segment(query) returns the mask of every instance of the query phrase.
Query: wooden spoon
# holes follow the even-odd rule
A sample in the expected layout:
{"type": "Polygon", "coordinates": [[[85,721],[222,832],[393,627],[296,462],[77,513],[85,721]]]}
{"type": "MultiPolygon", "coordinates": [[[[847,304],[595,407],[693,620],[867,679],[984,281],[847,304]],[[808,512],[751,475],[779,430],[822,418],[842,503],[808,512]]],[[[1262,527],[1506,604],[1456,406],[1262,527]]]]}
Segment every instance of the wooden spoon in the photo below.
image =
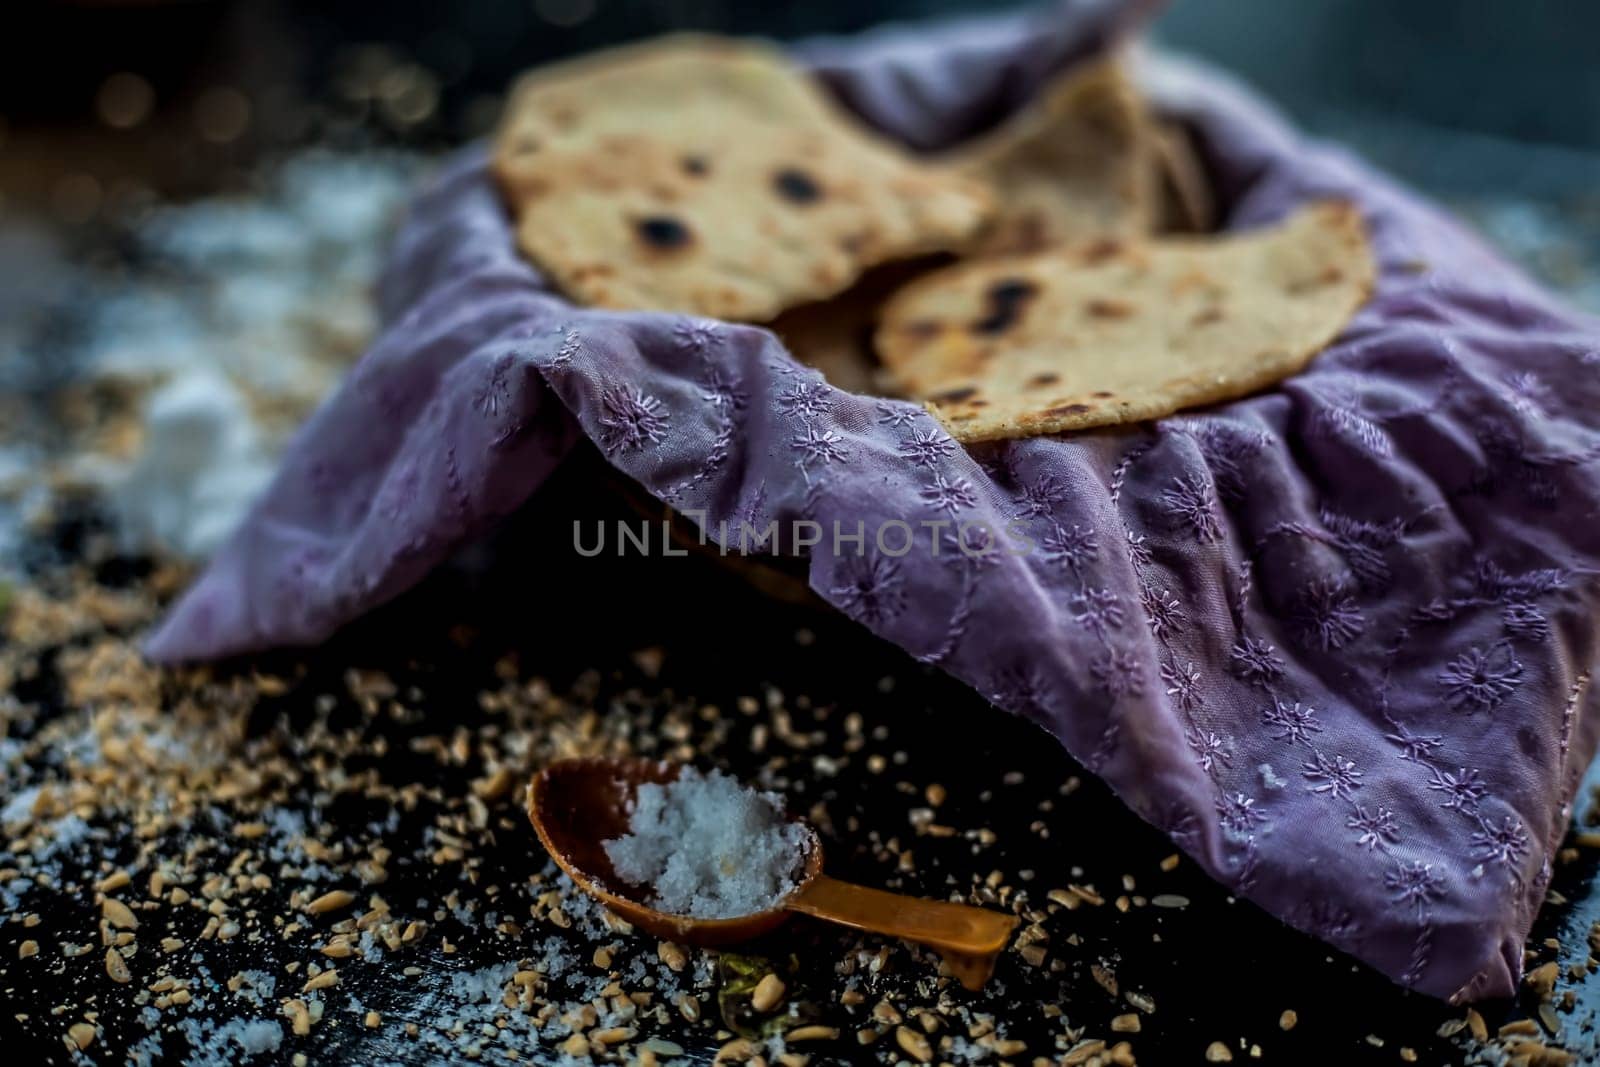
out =
{"type": "Polygon", "coordinates": [[[823,849],[814,831],[807,825],[803,869],[794,890],[768,910],[731,918],[703,919],[662,912],[643,903],[650,888],[632,885],[617,877],[602,844],[627,834],[633,795],[641,783],[667,784],[678,776],[682,765],[641,759],[582,758],[557,761],[539,772],[531,782],[527,799],[529,817],[543,845],[579,888],[605,903],[615,914],[650,934],[673,941],[709,948],[737,943],[774,930],[795,911],[854,928],[921,943],[940,951],[953,975],[969,990],[981,988],[1019,921],[1013,916],[962,904],[916,898],[842,882],[822,874],[823,849]]]}

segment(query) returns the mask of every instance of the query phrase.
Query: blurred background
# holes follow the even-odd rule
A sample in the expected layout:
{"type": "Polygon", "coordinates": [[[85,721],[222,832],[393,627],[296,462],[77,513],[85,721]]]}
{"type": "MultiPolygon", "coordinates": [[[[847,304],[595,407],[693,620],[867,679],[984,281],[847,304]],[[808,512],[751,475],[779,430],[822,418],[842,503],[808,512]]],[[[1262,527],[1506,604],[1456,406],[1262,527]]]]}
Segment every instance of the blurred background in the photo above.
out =
{"type": "MultiPolygon", "coordinates": [[[[452,0],[15,0],[0,47],[0,187],[12,204],[46,205],[67,222],[137,203],[147,194],[182,195],[215,189],[266,153],[301,144],[395,143],[424,149],[447,145],[482,131],[495,117],[501,92],[515,72],[549,58],[674,29],[695,28],[786,37],[857,30],[876,23],[1008,6],[989,0],[810,0],[800,3],[699,0],[452,0]]],[[[1600,141],[1600,5],[1582,0],[1172,0],[1154,30],[1158,40],[1229,66],[1278,100],[1306,126],[1373,143],[1401,169],[1444,190],[1555,196],[1595,189],[1600,141]]]]}
{"type": "MultiPolygon", "coordinates": [[[[491,128],[513,75],[544,60],[670,30],[694,28],[788,38],[1009,6],[990,0],[738,0],[11,0],[0,36],[0,578],[15,517],[37,512],[44,456],[53,484],[107,487],[126,503],[120,526],[136,541],[202,557],[270,474],[283,441],[362,350],[373,330],[370,290],[388,233],[413,181],[440,153],[491,128]]],[[[1344,141],[1458,211],[1553,288],[1600,312],[1600,3],[1575,0],[1171,0],[1152,31],[1159,46],[1192,53],[1232,69],[1272,97],[1308,130],[1344,141]]]]}

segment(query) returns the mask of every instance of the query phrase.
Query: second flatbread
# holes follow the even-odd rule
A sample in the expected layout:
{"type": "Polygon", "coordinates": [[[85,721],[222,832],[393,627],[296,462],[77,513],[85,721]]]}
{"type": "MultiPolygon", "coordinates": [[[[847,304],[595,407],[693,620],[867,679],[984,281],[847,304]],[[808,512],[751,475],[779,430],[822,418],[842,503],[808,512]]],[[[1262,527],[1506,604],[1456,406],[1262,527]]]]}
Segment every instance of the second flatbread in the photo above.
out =
{"type": "Polygon", "coordinates": [[[974,441],[1027,436],[1162,417],[1184,408],[1240,397],[1296,373],[1341,331],[1371,292],[1375,269],[1360,216],[1349,203],[1326,202],[1308,206],[1277,225],[1213,237],[1175,238],[1128,246],[1107,242],[1032,256],[971,262],[936,273],[902,290],[885,310],[876,345],[889,374],[908,395],[927,401],[959,440],[974,441]]]}
{"type": "Polygon", "coordinates": [[[495,146],[494,171],[511,204],[520,246],[562,289],[583,303],[612,308],[679,311],[744,321],[766,321],[787,309],[841,292],[870,266],[961,246],[987,216],[988,197],[977,183],[913,158],[862,128],[828,101],[809,77],[772,49],[716,38],[680,37],[611,52],[532,73],[516,89],[495,146]]]}
{"type": "Polygon", "coordinates": [[[1064,76],[1037,101],[979,143],[950,157],[962,171],[989,184],[995,194],[996,212],[973,251],[977,255],[1025,254],[1098,237],[1135,238],[1152,230],[1155,200],[1153,127],[1141,99],[1116,59],[1105,59],[1064,76]]]}

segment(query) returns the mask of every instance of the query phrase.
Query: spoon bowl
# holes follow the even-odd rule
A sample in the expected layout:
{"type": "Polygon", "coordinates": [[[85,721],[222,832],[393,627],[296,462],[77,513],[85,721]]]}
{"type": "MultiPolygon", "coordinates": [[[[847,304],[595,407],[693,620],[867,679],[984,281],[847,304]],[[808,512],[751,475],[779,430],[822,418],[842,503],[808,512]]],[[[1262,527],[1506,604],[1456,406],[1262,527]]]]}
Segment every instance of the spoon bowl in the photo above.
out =
{"type": "Polygon", "coordinates": [[[796,911],[865,931],[896,936],[937,949],[951,971],[968,989],[979,989],[992,972],[994,963],[1019,921],[1013,916],[953,902],[923,900],[842,882],[822,874],[823,848],[815,832],[806,824],[803,862],[795,886],[769,909],[737,917],[706,919],[663,912],[647,904],[650,887],[634,885],[616,875],[603,843],[627,835],[634,794],[643,783],[668,784],[679,776],[682,765],[653,760],[597,757],[560,760],[537,773],[526,794],[529,818],[543,846],[580,889],[641,930],[675,942],[709,948],[735,944],[773,931],[796,911]]]}
{"type": "MultiPolygon", "coordinates": [[[[782,901],[763,911],[737,917],[708,919],[671,914],[648,906],[649,887],[635,886],[616,875],[603,843],[627,835],[633,795],[641,784],[667,784],[678,777],[682,765],[641,759],[577,758],[552,763],[533,778],[528,794],[528,814],[541,843],[580,889],[605,903],[615,914],[652,935],[696,947],[719,947],[755,938],[780,926],[791,914],[782,901]]],[[[807,838],[805,865],[797,881],[796,892],[821,872],[822,847],[811,827],[805,827],[807,838]]]]}

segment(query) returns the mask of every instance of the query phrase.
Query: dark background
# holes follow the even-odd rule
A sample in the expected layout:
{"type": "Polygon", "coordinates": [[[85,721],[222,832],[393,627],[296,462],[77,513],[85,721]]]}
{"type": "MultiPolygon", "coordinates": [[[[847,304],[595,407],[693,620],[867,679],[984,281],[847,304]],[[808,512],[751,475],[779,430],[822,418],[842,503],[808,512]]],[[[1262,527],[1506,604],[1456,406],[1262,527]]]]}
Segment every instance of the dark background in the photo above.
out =
{"type": "MultiPolygon", "coordinates": [[[[302,143],[376,139],[427,148],[452,143],[492,123],[502,89],[516,72],[547,58],[672,29],[697,28],[785,37],[854,30],[885,21],[1009,6],[981,0],[901,0],[765,3],[718,0],[177,0],[107,0],[73,3],[22,0],[7,6],[0,48],[0,204],[42,206],[75,223],[153,195],[187,195],[238,182],[259,153],[302,143]]],[[[1361,142],[1388,164],[1435,190],[1561,196],[1600,188],[1600,92],[1600,4],[1582,0],[1176,0],[1155,26],[1158,40],[1231,66],[1280,101],[1304,125],[1361,142]]]]}
{"type": "MultiPolygon", "coordinates": [[[[789,37],[998,5],[969,2],[723,3],[706,0],[335,0],[142,0],[74,4],[13,0],[0,6],[0,239],[8,223],[45,221],[94,243],[156,201],[251,187],[271,159],[304,144],[442,150],[489,127],[510,77],[544,59],[670,29],[703,28],[789,37]]],[[[1553,281],[1600,299],[1600,4],[1590,0],[1178,0],[1156,25],[1157,40],[1230,66],[1276,99],[1305,127],[1348,141],[1455,206],[1487,205],[1473,218],[1553,281]]],[[[572,611],[557,642],[525,626],[525,602],[495,602],[496,582],[447,572],[350,633],[281,704],[285,722],[304,723],[347,663],[430,677],[424,727],[435,729],[489,682],[501,651],[526,645],[528,669],[552,675],[592,666],[611,692],[642,685],[629,666],[633,649],[654,643],[667,650],[668,673],[649,685],[731,706],[740,694],[777,682],[823,706],[870,706],[922,776],[957,783],[950,806],[975,824],[1026,825],[1036,801],[1077,770],[1060,750],[947,681],[905,664],[896,689],[882,689],[881,647],[842,621],[782,607],[749,608],[747,589],[718,590],[692,572],[657,569],[566,576],[594,587],[546,594],[547,602],[597,608],[619,602],[698,602],[707,617],[758,619],[759,625],[711,630],[654,612],[629,613],[638,633],[572,611]],[[444,635],[445,605],[475,603],[488,636],[469,660],[444,635]],[[973,732],[956,740],[925,727],[928,706],[959,710],[973,732]],[[1030,792],[997,780],[1016,752],[1025,757],[1030,792]],[[797,651],[791,636],[803,625],[814,638],[797,651]]],[[[1162,1006],[1138,1041],[1143,1063],[1196,1062],[1209,1041],[1249,1034],[1275,1063],[1397,1063],[1400,1048],[1418,1049],[1424,1064],[1489,1056],[1449,1027],[1462,1013],[1411,995],[1236,901],[1185,864],[1169,885],[1193,898],[1193,910],[1073,913],[1083,944],[1063,975],[1004,965],[1021,1003],[1065,1003],[1094,1024],[1125,1008],[1096,982],[1090,964],[1113,958],[1127,987],[1148,990],[1162,1006]],[[1277,1024],[1286,1006],[1304,1018],[1291,1034],[1277,1024]]],[[[1152,883],[1170,846],[1088,777],[1061,813],[1058,840],[1073,834],[1070,851],[1007,841],[1004,861],[1057,885],[1082,863],[1088,881],[1114,886],[1131,869],[1152,883]]],[[[1561,865],[1530,943],[1541,958],[1582,961],[1600,908],[1594,852],[1561,865]]],[[[449,975],[501,951],[448,931],[470,948],[462,957],[434,955],[416,988],[376,967],[351,984],[396,1020],[430,1021],[449,975]]],[[[41,1013],[26,1026],[0,1014],[0,1045],[20,1064],[60,1054],[60,1021],[41,1013]]],[[[829,786],[883,825],[903,825],[910,799],[856,771],[829,786]]],[[[1570,984],[1580,1013],[1563,1019],[1574,1051],[1596,1063],[1600,970],[1570,984]]],[[[294,1045],[327,1061],[399,1059],[377,1036],[351,1029],[294,1045]]],[[[136,1038],[132,1002],[96,976],[107,1049],[136,1038]]],[[[965,878],[996,861],[954,840],[945,855],[926,858],[930,892],[950,873],[965,878]]],[[[815,973],[795,984],[828,992],[837,948],[824,931],[803,944],[815,973]]],[[[829,839],[834,871],[877,880],[873,856],[829,839]]],[[[0,327],[5,324],[7,287],[46,276],[33,256],[12,270],[0,254],[0,327]]],[[[13,990],[23,1003],[56,1004],[82,993],[64,984],[13,990]]],[[[506,884],[525,876],[537,853],[495,849],[506,884]]],[[[1528,998],[1485,1007],[1491,1029],[1535,1010],[1528,998]]],[[[6,927],[0,962],[16,962],[21,927],[6,927]]],[[[221,974],[245,961],[222,950],[208,961],[221,974]]],[[[73,919],[89,902],[60,897],[55,904],[73,919]]],[[[125,576],[127,561],[111,559],[96,573],[125,576]]],[[[541,558],[511,531],[523,560],[541,558]]],[[[579,470],[572,495],[591,500],[579,470]]]]}

